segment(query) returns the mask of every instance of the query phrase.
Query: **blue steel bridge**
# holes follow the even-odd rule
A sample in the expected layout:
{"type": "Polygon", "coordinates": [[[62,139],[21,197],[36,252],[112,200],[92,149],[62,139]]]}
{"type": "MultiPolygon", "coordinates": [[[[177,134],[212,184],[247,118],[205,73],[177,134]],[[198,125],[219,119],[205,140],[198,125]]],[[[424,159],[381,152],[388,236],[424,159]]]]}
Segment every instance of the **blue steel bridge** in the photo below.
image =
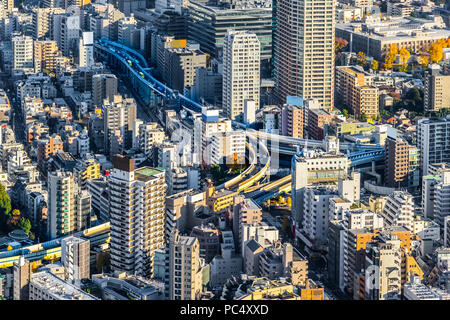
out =
{"type": "Polygon", "coordinates": [[[118,68],[129,80],[136,92],[138,92],[143,101],[148,105],[156,105],[164,101],[183,108],[192,113],[200,113],[202,105],[186,97],[177,91],[170,88],[158,80],[153,76],[146,60],[139,52],[135,50],[116,42],[105,39],[98,39],[95,44],[96,54],[102,56],[104,60],[111,66],[118,68]]]}

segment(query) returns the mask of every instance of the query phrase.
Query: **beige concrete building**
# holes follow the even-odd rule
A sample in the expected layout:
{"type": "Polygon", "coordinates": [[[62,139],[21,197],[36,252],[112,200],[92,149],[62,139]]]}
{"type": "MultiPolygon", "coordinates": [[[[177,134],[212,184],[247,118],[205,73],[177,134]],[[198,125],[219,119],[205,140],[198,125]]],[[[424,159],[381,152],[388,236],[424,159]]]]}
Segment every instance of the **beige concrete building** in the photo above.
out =
{"type": "Polygon", "coordinates": [[[47,40],[34,41],[34,60],[35,68],[36,72],[45,71],[47,70],[54,73],[56,72],[56,58],[58,54],[58,47],[56,41],[47,40]]]}
{"type": "Polygon", "coordinates": [[[168,298],[171,300],[198,300],[202,291],[202,262],[200,256],[200,244],[196,237],[182,236],[177,232],[174,232],[171,236],[169,247],[169,285],[168,298]]]}
{"type": "Polygon", "coordinates": [[[167,83],[168,86],[182,93],[184,92],[184,88],[193,86],[196,73],[196,69],[202,67],[206,68],[207,62],[207,55],[198,49],[186,47],[173,47],[165,49],[165,61],[163,74],[163,78],[167,83]]]}
{"type": "Polygon", "coordinates": [[[29,261],[27,261],[24,257],[20,257],[18,261],[14,262],[13,270],[14,274],[13,279],[14,282],[13,287],[13,300],[29,300],[29,284],[32,273],[32,267],[29,261]]]}
{"type": "Polygon", "coordinates": [[[314,1],[300,0],[282,0],[277,2],[276,19],[276,32],[274,42],[276,93],[280,101],[285,101],[287,96],[300,96],[304,99],[315,98],[319,100],[324,108],[330,111],[334,106],[334,64],[335,22],[336,16],[335,12],[336,0],[318,0],[314,1]]]}
{"type": "Polygon", "coordinates": [[[367,245],[366,263],[369,267],[365,270],[365,279],[373,279],[373,284],[366,286],[365,295],[365,299],[376,300],[400,300],[401,296],[402,282],[402,251],[401,242],[394,234],[391,239],[381,239],[376,243],[371,243],[367,245]]]}
{"type": "Polygon", "coordinates": [[[149,167],[135,168],[134,159],[129,159],[123,156],[115,155],[114,160],[114,167],[108,176],[110,198],[111,246],[111,266],[114,271],[123,271],[141,276],[150,277],[153,273],[153,259],[155,250],[165,247],[164,232],[165,210],[165,171],[149,167]]]}
{"type": "Polygon", "coordinates": [[[34,30],[33,34],[33,38],[36,40],[43,38],[50,38],[52,33],[52,15],[63,14],[66,12],[65,9],[59,8],[33,8],[33,15],[32,19],[34,30]]]}
{"type": "Polygon", "coordinates": [[[369,118],[377,116],[379,112],[379,95],[378,88],[370,86],[372,78],[372,76],[366,72],[354,66],[338,66],[336,69],[336,79],[335,83],[336,91],[336,101],[352,111],[359,119],[363,113],[369,118]]]}
{"type": "Polygon", "coordinates": [[[439,66],[433,65],[431,68],[431,72],[426,74],[424,81],[424,109],[428,111],[438,111],[441,109],[450,108],[450,75],[444,75],[439,72],[440,68],[439,66]]]}
{"type": "Polygon", "coordinates": [[[249,224],[262,221],[262,211],[261,207],[252,200],[248,199],[243,196],[235,196],[233,199],[233,231],[237,244],[240,244],[242,241],[242,224],[249,224]]]}
{"type": "Polygon", "coordinates": [[[399,138],[395,139],[389,137],[386,141],[385,148],[386,148],[385,169],[385,185],[392,188],[407,187],[408,185],[409,159],[409,146],[408,142],[403,139],[399,138]]]}

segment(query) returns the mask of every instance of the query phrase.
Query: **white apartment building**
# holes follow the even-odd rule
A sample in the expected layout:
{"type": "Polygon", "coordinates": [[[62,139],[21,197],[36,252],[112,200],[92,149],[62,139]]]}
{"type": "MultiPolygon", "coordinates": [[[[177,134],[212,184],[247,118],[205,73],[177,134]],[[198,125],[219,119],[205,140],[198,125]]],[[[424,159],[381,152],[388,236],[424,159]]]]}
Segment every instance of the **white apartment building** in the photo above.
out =
{"type": "Polygon", "coordinates": [[[165,205],[166,186],[165,181],[165,172],[158,169],[147,167],[135,169],[134,160],[121,156],[114,156],[114,167],[108,175],[110,207],[111,239],[110,247],[111,253],[111,266],[113,270],[124,271],[128,273],[147,277],[153,275],[153,259],[155,250],[165,247],[164,235],[165,205]]]}
{"type": "Polygon", "coordinates": [[[243,164],[245,161],[245,156],[246,134],[244,130],[236,130],[230,132],[224,133],[220,133],[213,136],[211,140],[211,147],[209,151],[208,149],[208,154],[210,154],[210,164],[220,164],[224,163],[237,164],[243,164]]]}
{"type": "Polygon", "coordinates": [[[156,123],[146,123],[144,124],[140,124],[137,129],[138,143],[139,148],[146,156],[150,156],[152,153],[153,146],[162,144],[166,137],[163,128],[156,123]]]}
{"type": "Polygon", "coordinates": [[[195,120],[194,121],[193,137],[194,153],[199,153],[198,157],[199,161],[206,161],[208,158],[208,154],[207,150],[210,146],[212,137],[220,133],[225,133],[233,131],[232,127],[231,120],[219,117],[219,110],[208,110],[207,108],[203,108],[202,113],[202,117],[195,120]]]}
{"type": "Polygon", "coordinates": [[[414,205],[412,195],[406,192],[402,191],[395,191],[386,198],[386,202],[382,211],[380,215],[384,218],[384,222],[386,227],[395,226],[404,226],[413,232],[414,226],[414,205]]]}
{"type": "Polygon", "coordinates": [[[435,119],[430,119],[426,118],[418,120],[417,125],[417,146],[420,152],[420,162],[422,173],[424,176],[429,174],[428,169],[430,164],[450,162],[450,148],[446,148],[446,146],[450,140],[450,116],[445,118],[435,119]]]}
{"type": "Polygon", "coordinates": [[[330,206],[329,202],[331,198],[336,197],[337,193],[337,190],[335,186],[324,187],[318,186],[307,186],[303,192],[304,198],[303,204],[304,204],[303,210],[302,231],[300,238],[305,242],[308,247],[319,246],[325,243],[327,237],[328,225],[330,220],[329,211],[330,206]]]}
{"type": "Polygon", "coordinates": [[[450,172],[442,171],[441,181],[437,183],[434,187],[434,198],[433,215],[433,219],[439,224],[442,229],[444,226],[445,217],[450,215],[450,172]]]}
{"type": "Polygon", "coordinates": [[[89,240],[85,240],[78,237],[71,236],[61,239],[61,260],[62,264],[65,268],[66,280],[74,284],[80,285],[80,279],[90,279],[90,244],[89,240]]]}
{"type": "Polygon", "coordinates": [[[34,73],[34,54],[33,39],[28,36],[17,36],[12,38],[13,50],[13,70],[22,70],[25,74],[29,74],[34,73]]]}
{"type": "Polygon", "coordinates": [[[93,45],[94,43],[93,32],[82,32],[82,36],[79,41],[78,53],[79,57],[79,63],[78,63],[80,67],[89,67],[93,65],[94,63],[94,49],[93,45]]]}
{"type": "Polygon", "coordinates": [[[234,120],[238,117],[242,118],[244,113],[244,104],[245,100],[251,100],[255,101],[255,108],[259,110],[260,92],[260,43],[256,34],[248,31],[244,31],[228,30],[224,40],[223,57],[224,66],[223,67],[223,101],[222,106],[228,118],[234,120]]]}
{"type": "Polygon", "coordinates": [[[254,240],[264,248],[269,246],[279,240],[279,232],[277,228],[273,226],[271,226],[264,222],[257,222],[255,223],[247,224],[245,223],[240,226],[241,242],[241,253],[244,258],[245,256],[245,246],[249,240],[254,240]]]}

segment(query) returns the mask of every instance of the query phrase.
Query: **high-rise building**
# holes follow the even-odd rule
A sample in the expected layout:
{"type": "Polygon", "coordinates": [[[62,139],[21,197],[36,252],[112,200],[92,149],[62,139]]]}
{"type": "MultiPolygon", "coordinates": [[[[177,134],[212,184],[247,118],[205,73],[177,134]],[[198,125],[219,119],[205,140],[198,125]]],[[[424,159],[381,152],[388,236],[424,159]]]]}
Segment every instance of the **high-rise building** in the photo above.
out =
{"type": "Polygon", "coordinates": [[[137,28],[137,22],[133,15],[123,18],[118,21],[118,42],[122,43],[128,47],[135,48],[139,49],[140,41],[140,29],[137,28]]]}
{"type": "Polygon", "coordinates": [[[64,56],[68,57],[72,55],[72,53],[76,52],[78,48],[77,46],[79,42],[80,38],[80,16],[73,14],[52,14],[52,40],[57,41],[58,47],[60,49],[64,56]]]}
{"type": "Polygon", "coordinates": [[[335,94],[336,102],[348,108],[359,118],[363,115],[363,114],[369,118],[377,116],[379,112],[379,99],[378,88],[371,86],[373,76],[369,73],[364,71],[362,68],[355,66],[338,66],[336,69],[336,79],[335,84],[336,90],[335,94]]]}
{"type": "Polygon", "coordinates": [[[255,101],[255,108],[258,109],[260,100],[260,42],[256,34],[246,31],[239,31],[229,30],[225,36],[224,43],[223,60],[224,64],[223,71],[223,90],[222,97],[223,101],[222,106],[228,118],[234,120],[238,117],[242,119],[244,111],[244,104],[245,100],[251,100],[255,101]]]}
{"type": "Polygon", "coordinates": [[[440,181],[435,184],[434,187],[433,215],[433,219],[439,224],[441,228],[445,228],[445,218],[450,215],[450,172],[446,171],[442,172],[440,181]]]}
{"type": "Polygon", "coordinates": [[[82,36],[79,41],[79,45],[78,56],[79,61],[78,65],[81,67],[89,67],[93,65],[94,63],[93,38],[93,32],[82,32],[82,36]]]}
{"type": "Polygon", "coordinates": [[[320,248],[326,243],[330,217],[329,213],[330,207],[329,200],[337,195],[337,188],[333,186],[328,187],[324,186],[307,186],[303,194],[304,196],[303,205],[304,203],[303,213],[302,229],[300,235],[300,239],[310,248],[320,248]]]}
{"type": "Polygon", "coordinates": [[[222,2],[218,5],[210,5],[205,3],[205,1],[190,1],[188,7],[189,11],[188,34],[188,38],[194,40],[200,44],[200,49],[205,52],[214,57],[219,58],[224,47],[224,38],[228,30],[231,29],[238,31],[247,31],[256,34],[260,43],[260,47],[261,71],[264,77],[270,77],[270,60],[272,56],[272,0],[267,0],[259,1],[252,0],[243,2],[222,2]]]}
{"type": "Polygon", "coordinates": [[[65,10],[61,8],[51,8],[48,7],[44,8],[33,8],[33,15],[32,19],[34,31],[33,29],[33,38],[36,40],[48,38],[52,37],[52,15],[64,14],[65,10]]]}
{"type": "Polygon", "coordinates": [[[92,89],[93,105],[98,106],[102,105],[104,99],[113,100],[114,96],[118,94],[117,88],[118,86],[118,82],[117,77],[113,74],[97,74],[92,76],[92,89]]]}
{"type": "Polygon", "coordinates": [[[450,90],[447,89],[450,87],[450,75],[444,75],[440,73],[440,65],[432,65],[430,68],[432,72],[427,72],[425,76],[424,83],[424,109],[427,111],[438,111],[446,108],[450,108],[450,90]]]}
{"type": "Polygon", "coordinates": [[[417,146],[419,150],[421,170],[422,175],[428,175],[428,169],[430,164],[450,162],[450,148],[446,147],[450,140],[450,117],[444,117],[446,118],[432,119],[425,118],[417,120],[417,146]]]}
{"type": "Polygon", "coordinates": [[[90,218],[91,204],[91,199],[90,194],[85,191],[81,191],[76,183],[72,173],[63,171],[48,172],[48,214],[47,231],[50,238],[52,239],[73,233],[77,231],[81,231],[88,227],[90,218]]]}
{"type": "Polygon", "coordinates": [[[283,106],[281,114],[282,118],[281,125],[281,135],[288,136],[302,139],[304,130],[304,110],[303,106],[289,105],[287,104],[283,106]]]}
{"type": "Polygon", "coordinates": [[[165,172],[159,169],[147,167],[135,168],[134,159],[129,159],[123,156],[115,155],[114,160],[114,167],[108,176],[110,209],[111,235],[111,266],[113,270],[122,271],[132,274],[149,277],[153,274],[153,259],[155,250],[165,247],[164,233],[166,184],[165,183],[165,172]]]}
{"type": "Polygon", "coordinates": [[[66,280],[79,285],[81,279],[90,279],[90,244],[89,240],[85,240],[78,237],[72,236],[62,238],[61,243],[61,261],[65,269],[66,275],[66,280]]]}
{"type": "Polygon", "coordinates": [[[399,137],[396,138],[388,137],[385,144],[386,151],[385,166],[385,185],[389,187],[393,188],[408,187],[409,160],[409,146],[408,142],[403,139],[399,137]]]}
{"type": "Polygon", "coordinates": [[[277,0],[276,23],[274,55],[275,67],[276,93],[280,101],[284,101],[287,96],[299,96],[305,99],[312,98],[318,99],[326,110],[331,110],[334,106],[334,54],[335,32],[335,9],[336,5],[334,0],[277,0]]]}
{"type": "Polygon", "coordinates": [[[169,244],[169,266],[168,289],[168,298],[171,300],[198,300],[202,291],[202,261],[200,257],[200,245],[197,237],[181,236],[177,231],[172,233],[169,244]]]}
{"type": "Polygon", "coordinates": [[[118,9],[126,16],[130,16],[135,10],[144,9],[146,8],[146,1],[144,0],[119,0],[117,1],[118,5],[118,9]]]}
{"type": "Polygon", "coordinates": [[[25,74],[34,73],[34,60],[33,39],[28,36],[17,36],[12,38],[13,50],[13,70],[22,70],[25,74]]]}
{"type": "MultiPolygon", "coordinates": [[[[233,200],[233,231],[236,244],[240,244],[243,238],[243,233],[242,226],[245,224],[250,224],[262,221],[262,210],[260,206],[255,202],[251,199],[248,199],[243,196],[235,196],[233,200]]],[[[239,245],[235,246],[240,249],[239,245]]]]}
{"type": "Polygon", "coordinates": [[[132,146],[132,134],[133,122],[136,118],[136,101],[132,98],[128,98],[124,99],[121,95],[114,95],[112,100],[105,99],[103,103],[104,138],[105,153],[109,155],[111,159],[114,154],[117,154],[132,146]]]}
{"type": "Polygon", "coordinates": [[[401,242],[394,234],[392,239],[380,239],[376,242],[370,243],[367,245],[365,262],[366,266],[365,279],[373,282],[365,287],[365,291],[364,298],[370,300],[400,300],[402,285],[401,281],[402,263],[402,253],[401,242]]]}
{"type": "Polygon", "coordinates": [[[48,40],[40,40],[38,41],[34,41],[34,62],[35,70],[40,72],[47,70],[54,73],[56,72],[56,58],[58,54],[58,47],[56,41],[48,40]]]}
{"type": "Polygon", "coordinates": [[[29,284],[32,273],[32,266],[28,260],[21,256],[18,261],[14,261],[14,274],[13,279],[14,283],[13,288],[13,300],[28,300],[29,296],[29,284]]]}
{"type": "Polygon", "coordinates": [[[11,10],[14,9],[14,0],[1,0],[0,3],[0,16],[2,15],[2,11],[4,16],[5,16],[13,11],[11,10]]]}
{"type": "Polygon", "coordinates": [[[164,51],[165,58],[164,59],[163,78],[167,83],[168,86],[180,92],[184,92],[184,89],[191,87],[194,83],[197,68],[206,67],[207,63],[207,55],[198,49],[186,47],[173,47],[171,48],[166,48],[164,51]]]}

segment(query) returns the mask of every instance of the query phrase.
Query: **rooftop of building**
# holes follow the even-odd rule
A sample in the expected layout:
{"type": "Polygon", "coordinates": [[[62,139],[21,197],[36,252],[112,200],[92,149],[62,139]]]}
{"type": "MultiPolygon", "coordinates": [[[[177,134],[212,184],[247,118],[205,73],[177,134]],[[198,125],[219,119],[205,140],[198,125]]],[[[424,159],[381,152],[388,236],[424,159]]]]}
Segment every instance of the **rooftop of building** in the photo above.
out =
{"type": "Polygon", "coordinates": [[[156,178],[157,175],[164,172],[165,171],[164,168],[158,168],[160,167],[155,168],[149,167],[144,167],[135,170],[135,175],[136,179],[144,181],[149,181],[155,178],[156,178]]]}
{"type": "Polygon", "coordinates": [[[226,11],[233,12],[252,10],[257,9],[261,9],[272,10],[272,0],[244,0],[242,1],[225,2],[219,3],[216,1],[210,1],[206,3],[191,1],[191,3],[209,10],[210,11],[218,13],[226,13],[226,11]]]}
{"type": "Polygon", "coordinates": [[[30,282],[36,285],[46,291],[53,296],[60,300],[98,300],[97,298],[87,293],[73,285],[67,282],[55,275],[47,271],[40,271],[32,274],[31,280],[30,282]]]}

